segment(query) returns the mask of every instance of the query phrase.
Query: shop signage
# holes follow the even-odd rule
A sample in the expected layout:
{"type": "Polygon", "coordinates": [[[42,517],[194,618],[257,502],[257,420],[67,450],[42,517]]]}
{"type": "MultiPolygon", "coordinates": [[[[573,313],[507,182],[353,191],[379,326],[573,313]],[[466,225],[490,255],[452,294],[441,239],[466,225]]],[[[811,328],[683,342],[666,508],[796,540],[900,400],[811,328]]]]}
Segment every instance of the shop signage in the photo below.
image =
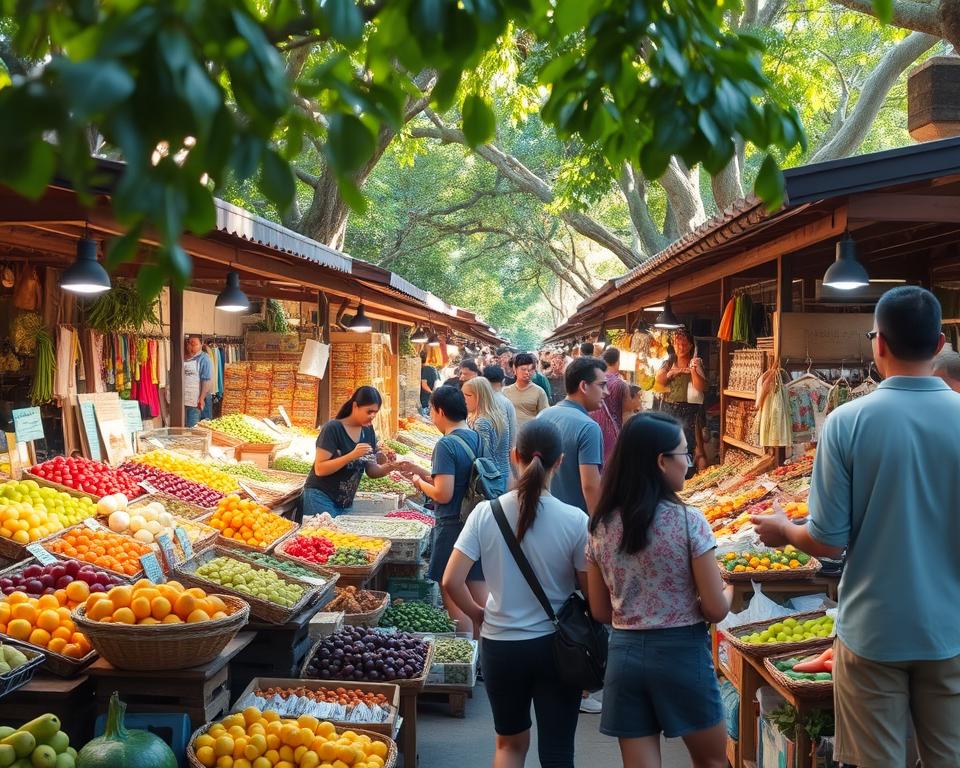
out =
{"type": "Polygon", "coordinates": [[[26,550],[42,565],[50,565],[57,562],[57,558],[52,554],[44,549],[40,544],[35,542],[26,546],[26,550]]]}
{"type": "Polygon", "coordinates": [[[44,439],[44,434],[40,409],[37,407],[14,409],[12,413],[15,429],[15,434],[18,442],[26,443],[31,441],[44,439]]]}
{"type": "Polygon", "coordinates": [[[871,342],[864,335],[873,328],[873,315],[869,313],[783,313],[780,323],[781,344],[780,351],[781,359],[802,362],[809,358],[815,364],[819,361],[842,362],[868,361],[873,359],[871,342]]]}
{"type": "Polygon", "coordinates": [[[102,461],[102,453],[100,449],[100,439],[98,431],[94,404],[91,402],[80,402],[79,404],[82,428],[88,452],[91,459],[98,461],[102,461]]]}
{"type": "Polygon", "coordinates": [[[127,432],[131,434],[140,433],[143,429],[143,424],[139,404],[137,401],[125,400],[121,400],[121,408],[126,426],[127,432]]]}

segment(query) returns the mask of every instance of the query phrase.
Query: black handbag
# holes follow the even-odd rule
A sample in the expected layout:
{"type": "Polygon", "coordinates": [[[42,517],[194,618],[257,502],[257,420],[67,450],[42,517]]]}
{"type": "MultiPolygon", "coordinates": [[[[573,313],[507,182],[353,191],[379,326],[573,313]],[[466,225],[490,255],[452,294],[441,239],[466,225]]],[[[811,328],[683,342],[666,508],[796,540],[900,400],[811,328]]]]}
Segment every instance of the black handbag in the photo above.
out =
{"type": "Polygon", "coordinates": [[[608,635],[604,626],[593,619],[585,601],[578,593],[574,592],[564,602],[559,611],[555,613],[535,574],[506,518],[499,499],[493,499],[490,504],[496,521],[516,563],[528,584],[556,629],[554,644],[554,655],[559,678],[566,683],[581,690],[596,691],[603,687],[608,651],[608,635]]]}

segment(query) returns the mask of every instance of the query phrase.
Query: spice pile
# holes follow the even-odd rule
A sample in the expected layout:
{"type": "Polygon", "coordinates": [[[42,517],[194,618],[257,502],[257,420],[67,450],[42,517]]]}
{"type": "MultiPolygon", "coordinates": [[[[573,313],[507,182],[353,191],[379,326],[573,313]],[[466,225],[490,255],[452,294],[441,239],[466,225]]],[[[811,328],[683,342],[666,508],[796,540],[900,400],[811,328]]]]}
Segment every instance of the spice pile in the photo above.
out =
{"type": "Polygon", "coordinates": [[[358,614],[371,612],[381,607],[384,599],[382,593],[378,594],[366,590],[358,589],[354,586],[336,589],[336,597],[328,604],[324,610],[329,611],[342,611],[347,614],[358,614]]]}

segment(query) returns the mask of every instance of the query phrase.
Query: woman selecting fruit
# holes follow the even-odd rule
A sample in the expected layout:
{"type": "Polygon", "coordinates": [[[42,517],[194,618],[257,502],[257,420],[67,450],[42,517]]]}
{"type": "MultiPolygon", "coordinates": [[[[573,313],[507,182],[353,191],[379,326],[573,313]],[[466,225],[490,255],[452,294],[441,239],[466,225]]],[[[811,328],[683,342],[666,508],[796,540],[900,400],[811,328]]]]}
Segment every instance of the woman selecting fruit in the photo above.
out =
{"type": "Polygon", "coordinates": [[[363,473],[372,478],[381,478],[400,467],[395,461],[378,462],[379,454],[375,454],[376,438],[372,423],[382,404],[382,398],[377,389],[371,386],[360,386],[340,409],[335,418],[324,425],[317,440],[315,460],[305,484],[303,495],[303,517],[328,513],[334,517],[350,512],[363,473]]]}
{"type": "Polygon", "coordinates": [[[703,451],[702,440],[698,440],[698,432],[697,425],[701,418],[704,395],[708,388],[702,361],[697,353],[693,338],[688,330],[682,328],[673,332],[668,350],[669,355],[656,377],[656,383],[668,390],[664,395],[661,410],[672,415],[682,423],[687,443],[695,457],[695,466],[700,469],[706,467],[706,459],[703,451]]]}

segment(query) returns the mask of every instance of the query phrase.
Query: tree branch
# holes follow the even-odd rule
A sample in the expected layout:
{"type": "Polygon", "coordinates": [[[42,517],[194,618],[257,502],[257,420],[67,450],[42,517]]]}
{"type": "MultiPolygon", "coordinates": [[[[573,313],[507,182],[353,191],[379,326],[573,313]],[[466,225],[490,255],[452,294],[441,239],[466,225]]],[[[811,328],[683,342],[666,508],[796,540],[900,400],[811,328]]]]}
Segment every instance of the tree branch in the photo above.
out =
{"type": "Polygon", "coordinates": [[[706,220],[706,215],[699,188],[699,167],[689,171],[675,156],[670,162],[665,173],[659,180],[664,189],[671,204],[678,237],[690,232],[706,220]]]}
{"type": "Polygon", "coordinates": [[[652,255],[659,252],[667,243],[651,216],[647,200],[647,187],[645,178],[628,162],[623,162],[618,183],[626,201],[631,220],[645,254],[652,255]]]}
{"type": "Polygon", "coordinates": [[[297,166],[292,166],[294,172],[298,179],[311,188],[316,189],[320,182],[320,178],[297,166]]]}
{"type": "MultiPolygon", "coordinates": [[[[944,36],[938,16],[938,3],[932,3],[918,2],[914,0],[895,0],[894,4],[892,24],[900,27],[940,37],[944,36]]],[[[848,9],[872,16],[876,16],[872,0],[832,0],[848,9]]]]}

